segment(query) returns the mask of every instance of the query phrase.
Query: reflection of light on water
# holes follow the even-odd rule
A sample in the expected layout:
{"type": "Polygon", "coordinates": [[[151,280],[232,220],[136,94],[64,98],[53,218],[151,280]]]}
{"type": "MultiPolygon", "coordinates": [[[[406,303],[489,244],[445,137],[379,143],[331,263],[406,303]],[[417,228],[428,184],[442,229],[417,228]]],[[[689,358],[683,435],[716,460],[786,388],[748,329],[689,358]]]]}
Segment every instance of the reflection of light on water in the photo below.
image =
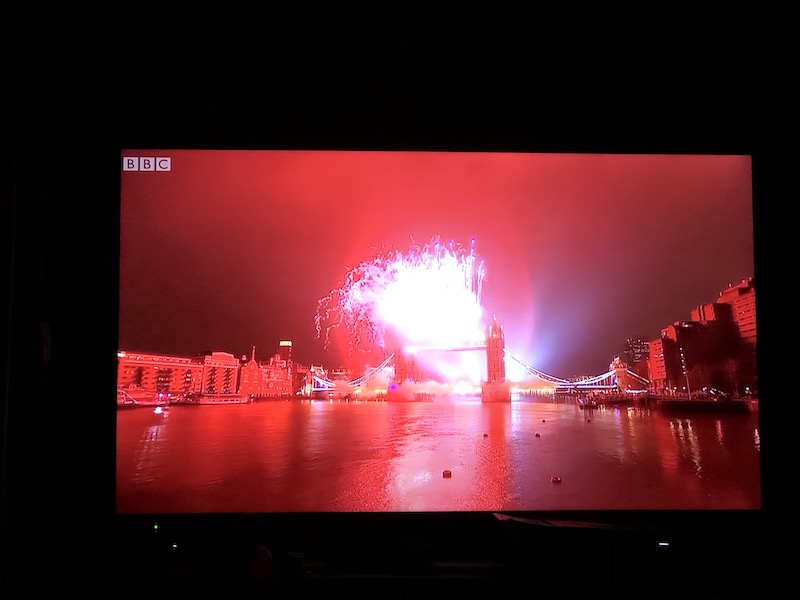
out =
{"type": "Polygon", "coordinates": [[[426,482],[431,480],[431,473],[428,471],[424,471],[413,475],[413,481],[416,483],[422,482],[426,482]]]}
{"type": "Polygon", "coordinates": [[[522,426],[522,407],[520,403],[512,402],[511,405],[511,425],[512,433],[518,432],[522,426]]]}
{"type": "Polygon", "coordinates": [[[755,448],[760,451],[760,433],[758,428],[755,428],[753,432],[755,448]]]}
{"type": "Polygon", "coordinates": [[[620,409],[621,415],[610,415],[610,409],[595,410],[591,425],[585,425],[574,404],[527,401],[484,405],[480,399],[437,397],[431,402],[330,402],[326,396],[322,401],[268,402],[226,407],[173,408],[172,421],[157,420],[148,410],[123,412],[120,420],[125,442],[119,462],[120,508],[137,511],[137,501],[150,508],[162,506],[224,508],[232,496],[249,497],[247,509],[275,506],[290,510],[394,511],[399,510],[437,511],[464,508],[482,510],[553,510],[553,494],[562,494],[576,508],[622,505],[659,510],[668,497],[670,506],[739,508],[739,499],[758,501],[757,461],[760,433],[755,422],[722,415],[726,445],[717,444],[713,426],[716,417],[677,421],[658,412],[620,409]],[[615,460],[620,434],[627,437],[629,424],[617,425],[618,417],[636,426],[635,456],[627,439],[626,461],[615,460]],[[700,439],[703,470],[698,474],[690,460],[690,445],[695,435],[700,439]],[[565,487],[551,485],[550,476],[563,476],[565,487]],[[748,484],[731,493],[731,484],[739,480],[748,484]],[[309,442],[306,429],[323,439],[309,442]],[[191,430],[185,429],[188,418],[196,419],[191,430]],[[444,470],[452,470],[452,478],[443,477],[444,470]],[[131,422],[131,415],[148,419],[131,422]]]}
{"type": "Polygon", "coordinates": [[[621,446],[621,453],[624,458],[630,458],[635,460],[637,455],[637,441],[636,428],[634,422],[635,413],[630,410],[633,407],[629,407],[623,414],[622,410],[614,410],[615,422],[618,424],[621,435],[622,433],[621,446]]]}
{"type": "Polygon", "coordinates": [[[160,451],[163,425],[154,425],[146,428],[138,445],[138,459],[132,480],[137,483],[148,482],[156,479],[153,473],[147,473],[153,468],[156,458],[160,451]]]}
{"type": "Polygon", "coordinates": [[[387,490],[390,497],[401,502],[402,510],[414,511],[427,510],[429,499],[426,494],[425,488],[421,488],[420,485],[429,483],[432,478],[430,471],[425,470],[412,473],[403,472],[402,466],[397,465],[393,484],[394,490],[390,486],[387,490]]]}
{"type": "Polygon", "coordinates": [[[682,448],[687,449],[692,461],[695,466],[696,473],[700,474],[702,470],[699,448],[699,441],[692,425],[691,420],[675,420],[670,422],[670,428],[676,440],[682,448]]]}
{"type": "MultiPolygon", "coordinates": [[[[627,439],[632,439],[635,437],[634,430],[629,418],[624,424],[622,411],[618,410],[613,410],[613,420],[615,424],[619,429],[621,440],[623,443],[626,436],[622,433],[627,433],[627,439]],[[627,432],[623,431],[623,427],[627,422],[627,432]]],[[[624,444],[621,444],[622,453],[624,454],[626,449],[624,444]]]]}
{"type": "Polygon", "coordinates": [[[328,402],[311,400],[310,405],[311,409],[307,430],[306,428],[304,439],[306,450],[313,455],[319,451],[324,438],[324,424],[331,409],[330,405],[333,404],[332,399],[328,402]]]}
{"type": "Polygon", "coordinates": [[[720,445],[724,445],[724,432],[721,420],[717,420],[715,423],[715,428],[717,440],[720,445]]]}

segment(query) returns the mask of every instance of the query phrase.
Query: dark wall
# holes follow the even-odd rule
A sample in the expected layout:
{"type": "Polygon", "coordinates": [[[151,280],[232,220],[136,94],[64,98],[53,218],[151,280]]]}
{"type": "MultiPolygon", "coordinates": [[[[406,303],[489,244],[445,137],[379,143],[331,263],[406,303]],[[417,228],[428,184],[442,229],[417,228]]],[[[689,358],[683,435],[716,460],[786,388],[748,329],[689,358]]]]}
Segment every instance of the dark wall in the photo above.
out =
{"type": "Polygon", "coordinates": [[[295,10],[189,6],[180,10],[94,2],[39,9],[21,2],[3,4],[4,75],[3,192],[4,265],[11,292],[3,306],[9,333],[4,347],[3,448],[3,508],[4,578],[48,592],[99,585],[108,564],[113,506],[113,411],[102,400],[115,383],[118,147],[318,147],[754,153],[759,292],[760,393],[775,402],[764,409],[765,501],[777,508],[790,494],[784,484],[770,478],[770,464],[786,452],[776,412],[784,394],[777,382],[782,364],[768,359],[784,334],[772,323],[788,315],[777,305],[793,272],[785,207],[796,197],[786,195],[794,154],[783,150],[792,105],[789,84],[794,72],[783,27],[789,16],[729,4],[722,9],[597,3],[582,9],[568,2],[542,8],[481,10],[396,7],[372,14],[332,5],[295,10]]]}

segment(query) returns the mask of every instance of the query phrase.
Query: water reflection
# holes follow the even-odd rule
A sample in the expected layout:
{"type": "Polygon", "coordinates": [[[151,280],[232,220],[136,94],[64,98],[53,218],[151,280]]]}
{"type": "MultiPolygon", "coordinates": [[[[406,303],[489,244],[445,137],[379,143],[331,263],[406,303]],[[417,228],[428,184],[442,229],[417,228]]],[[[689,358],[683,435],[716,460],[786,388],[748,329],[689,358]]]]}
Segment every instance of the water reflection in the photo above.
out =
{"type": "Polygon", "coordinates": [[[137,410],[121,411],[118,416],[118,502],[122,512],[207,511],[218,512],[325,511],[584,510],[688,508],[755,508],[760,506],[759,439],[756,415],[670,417],[638,407],[602,407],[583,411],[574,405],[543,402],[484,404],[479,400],[451,398],[441,402],[282,401],[226,406],[173,407],[170,418],[154,424],[151,416],[137,410]]]}

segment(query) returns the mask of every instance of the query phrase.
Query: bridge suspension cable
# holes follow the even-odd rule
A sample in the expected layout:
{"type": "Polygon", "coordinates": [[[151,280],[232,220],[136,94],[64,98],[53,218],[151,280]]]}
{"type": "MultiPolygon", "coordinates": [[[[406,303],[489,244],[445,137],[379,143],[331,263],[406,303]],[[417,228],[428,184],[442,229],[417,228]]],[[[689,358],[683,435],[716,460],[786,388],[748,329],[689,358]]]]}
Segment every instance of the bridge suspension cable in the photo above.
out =
{"type": "Polygon", "coordinates": [[[363,376],[347,382],[337,382],[315,375],[313,377],[313,391],[317,391],[330,390],[334,389],[337,385],[345,387],[358,387],[363,385],[372,378],[379,372],[387,367],[394,358],[394,354],[390,354],[381,364],[373,368],[363,376]]]}
{"type": "Polygon", "coordinates": [[[648,379],[634,372],[629,369],[626,369],[627,374],[635,380],[646,387],[649,386],[650,382],[648,379]]]}
{"type": "MultiPolygon", "coordinates": [[[[583,388],[604,389],[617,389],[617,385],[613,378],[616,376],[616,370],[612,369],[604,373],[576,381],[566,379],[547,374],[527,364],[504,349],[505,355],[513,360],[523,367],[528,374],[536,377],[559,388],[579,389],[583,388]]],[[[390,365],[394,357],[393,352],[380,364],[359,378],[346,382],[335,382],[318,375],[313,375],[313,391],[333,390],[336,386],[351,387],[359,387],[365,384],[378,373],[390,365]]],[[[625,373],[645,388],[650,384],[649,380],[626,368],[625,373]]],[[[451,350],[459,350],[474,349],[470,348],[455,348],[451,350]]]]}
{"type": "Polygon", "coordinates": [[[346,384],[349,386],[360,386],[364,384],[371,379],[374,375],[388,366],[394,357],[394,354],[392,353],[379,365],[371,370],[363,376],[351,381],[346,384]]]}
{"type": "MultiPolygon", "coordinates": [[[[532,375],[546,382],[554,384],[558,387],[575,388],[592,388],[615,389],[618,387],[613,378],[616,376],[616,369],[611,369],[604,373],[576,381],[573,381],[549,375],[527,364],[507,351],[505,351],[506,356],[512,359],[522,366],[528,374],[532,375]],[[603,383],[612,381],[614,383],[603,383]]],[[[626,374],[645,388],[651,383],[647,379],[626,368],[626,374]]]]}
{"type": "Polygon", "coordinates": [[[514,356],[505,349],[505,355],[511,358],[519,364],[530,374],[549,383],[560,384],[568,384],[573,383],[568,380],[549,375],[532,367],[533,366],[528,365],[518,358],[514,356]]]}
{"type": "Polygon", "coordinates": [[[586,378],[576,382],[569,382],[570,385],[577,386],[582,386],[593,385],[598,384],[604,380],[611,378],[615,375],[615,370],[610,370],[602,374],[591,377],[586,378]]]}

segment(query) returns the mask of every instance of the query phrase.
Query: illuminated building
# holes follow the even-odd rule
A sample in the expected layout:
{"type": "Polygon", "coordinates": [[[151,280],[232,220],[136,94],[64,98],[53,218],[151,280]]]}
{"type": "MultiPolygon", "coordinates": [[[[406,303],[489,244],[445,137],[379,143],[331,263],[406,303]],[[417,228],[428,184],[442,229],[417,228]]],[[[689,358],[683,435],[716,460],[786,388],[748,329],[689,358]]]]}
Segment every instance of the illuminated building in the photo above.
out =
{"type": "Polygon", "coordinates": [[[292,342],[288,340],[281,340],[279,343],[278,354],[281,360],[285,361],[287,363],[291,363],[292,359],[292,342]]]}
{"type": "Polygon", "coordinates": [[[718,302],[730,305],[732,309],[732,316],[741,337],[746,343],[751,344],[755,347],[757,338],[756,331],[756,303],[754,278],[742,279],[739,284],[733,285],[720,292],[718,302]]]}
{"type": "Polygon", "coordinates": [[[295,366],[283,358],[279,351],[264,364],[256,360],[254,346],[249,361],[244,355],[240,360],[226,352],[204,352],[191,357],[122,351],[118,352],[117,387],[133,395],[150,397],[162,394],[177,397],[193,393],[214,394],[248,394],[254,397],[285,397],[302,388],[303,382],[302,378],[309,369],[296,365],[300,379],[293,377],[295,366]]]}
{"type": "Polygon", "coordinates": [[[736,331],[731,319],[722,317],[728,312],[724,307],[716,307],[713,313],[718,318],[711,320],[700,320],[678,321],[662,329],[661,334],[667,383],[670,388],[679,392],[694,393],[712,388],[734,393],[734,381],[730,379],[729,363],[737,357],[739,350],[736,331]]]}
{"type": "Polygon", "coordinates": [[[754,278],[742,279],[738,284],[732,285],[720,292],[717,303],[731,305],[732,317],[737,327],[741,343],[739,365],[732,364],[729,366],[739,372],[734,374],[741,385],[749,387],[753,391],[757,390],[757,356],[756,352],[757,344],[756,298],[754,278]]]}
{"type": "Polygon", "coordinates": [[[258,362],[255,357],[255,347],[253,347],[251,358],[245,363],[241,365],[241,371],[239,387],[239,393],[248,394],[255,398],[284,397],[292,395],[293,390],[290,363],[283,358],[280,351],[271,357],[267,363],[258,362]]]}
{"type": "Polygon", "coordinates": [[[662,394],[666,393],[669,387],[664,356],[663,339],[659,339],[651,340],[648,344],[648,366],[650,386],[651,391],[658,394],[662,394]]]}
{"type": "Polygon", "coordinates": [[[152,394],[163,394],[180,395],[201,391],[204,372],[204,360],[199,357],[184,357],[123,351],[119,351],[118,356],[117,387],[124,390],[137,391],[152,394]]]}
{"type": "Polygon", "coordinates": [[[647,361],[651,389],[658,393],[694,393],[715,389],[738,395],[747,390],[755,394],[757,387],[755,352],[756,342],[755,307],[755,291],[753,279],[749,278],[721,292],[716,302],[699,305],[691,311],[691,321],[677,321],[661,330],[660,339],[648,342],[649,357],[647,361]]]}
{"type": "Polygon", "coordinates": [[[255,358],[255,346],[253,346],[251,356],[248,361],[244,355],[242,358],[242,363],[240,375],[239,393],[251,395],[253,397],[264,395],[264,391],[262,387],[262,373],[261,366],[255,358]]]}
{"type": "Polygon", "coordinates": [[[288,362],[282,359],[278,352],[270,358],[268,363],[262,365],[262,380],[265,386],[266,396],[275,397],[284,397],[291,396],[292,392],[292,383],[290,367],[288,362]]]}
{"type": "Polygon", "coordinates": [[[215,352],[204,353],[203,360],[203,368],[202,383],[200,392],[204,394],[233,394],[237,392],[238,386],[238,379],[240,363],[238,359],[231,353],[213,351],[215,352]]]}
{"type": "Polygon", "coordinates": [[[292,391],[294,395],[310,396],[312,384],[311,377],[311,368],[307,366],[296,363],[292,363],[292,391]]]}
{"type": "Polygon", "coordinates": [[[235,394],[239,386],[239,362],[232,354],[225,352],[205,352],[191,357],[168,355],[161,355],[121,351],[118,354],[118,366],[117,387],[124,390],[179,396],[192,393],[217,394],[235,394]]]}
{"type": "Polygon", "coordinates": [[[630,370],[644,378],[649,379],[650,377],[649,373],[648,360],[650,350],[649,341],[638,336],[637,338],[628,338],[625,342],[622,354],[625,362],[630,370]]]}
{"type": "Polygon", "coordinates": [[[702,368],[704,363],[700,348],[701,348],[702,325],[698,322],[690,321],[678,321],[662,329],[661,336],[664,366],[666,373],[667,389],[679,394],[687,394],[698,390],[698,386],[692,386],[688,374],[696,367],[702,368]]]}

